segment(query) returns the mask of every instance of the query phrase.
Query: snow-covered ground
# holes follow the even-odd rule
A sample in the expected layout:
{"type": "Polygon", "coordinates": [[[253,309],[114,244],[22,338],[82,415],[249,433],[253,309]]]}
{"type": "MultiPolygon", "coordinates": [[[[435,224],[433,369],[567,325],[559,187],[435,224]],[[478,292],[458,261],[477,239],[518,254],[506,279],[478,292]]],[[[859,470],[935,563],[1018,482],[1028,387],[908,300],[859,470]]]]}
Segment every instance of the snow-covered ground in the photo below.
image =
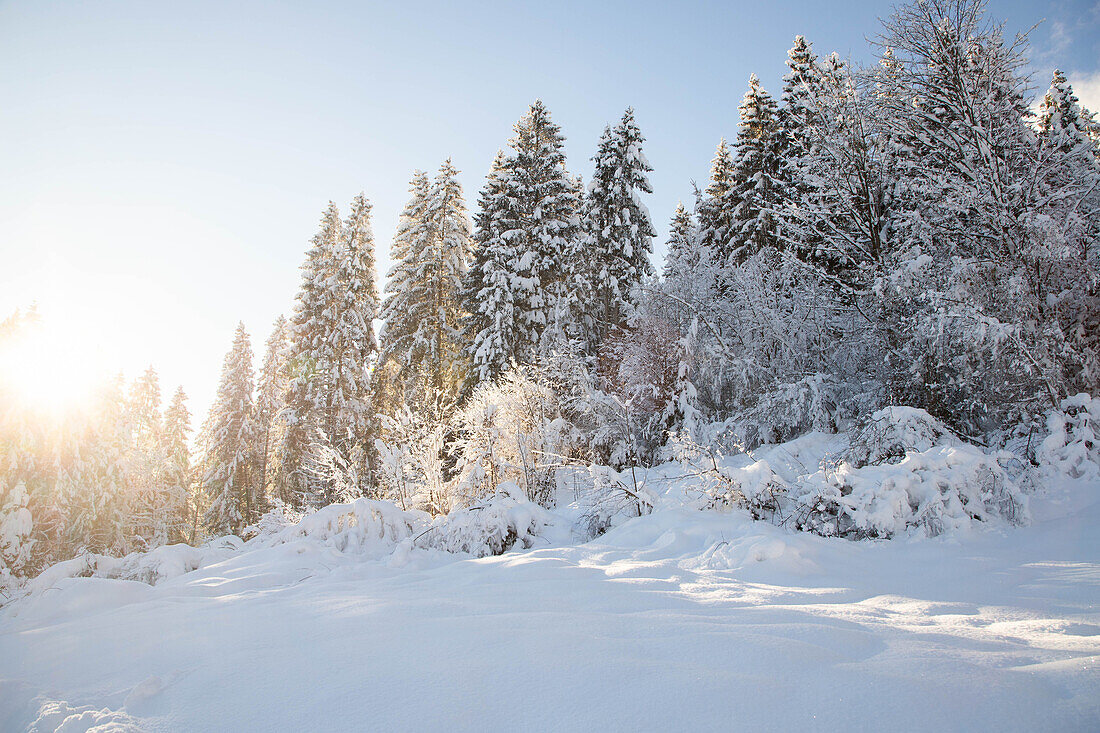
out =
{"type": "MultiPolygon", "coordinates": [[[[1097,730],[1100,715],[1100,484],[1070,480],[1030,497],[1030,525],[999,524],[936,537],[857,542],[793,532],[735,514],[666,507],[622,524],[592,542],[571,545],[561,531],[544,545],[477,560],[399,543],[396,550],[351,551],[306,538],[261,546],[166,549],[163,579],[156,583],[93,577],[43,579],[29,595],[0,609],[0,730],[190,730],[679,730],[800,729],[1097,730]]],[[[779,447],[768,460],[777,471],[801,458],[779,447]]]]}

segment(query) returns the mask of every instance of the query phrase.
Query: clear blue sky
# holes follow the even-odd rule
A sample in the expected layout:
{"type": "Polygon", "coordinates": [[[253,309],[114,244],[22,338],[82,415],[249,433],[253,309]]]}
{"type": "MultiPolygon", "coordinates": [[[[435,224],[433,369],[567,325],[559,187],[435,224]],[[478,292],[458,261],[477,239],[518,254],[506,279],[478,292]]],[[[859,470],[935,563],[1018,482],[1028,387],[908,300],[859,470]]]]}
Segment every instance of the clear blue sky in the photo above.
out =
{"type": "MultiPolygon", "coordinates": [[[[87,351],[132,376],[149,363],[157,366],[165,393],[182,382],[199,414],[206,410],[236,321],[245,321],[258,353],[276,314],[290,312],[305,249],[329,198],[342,207],[363,190],[375,205],[374,229],[383,267],[411,172],[453,157],[472,208],[490,162],[531,100],[542,97],[566,136],[570,170],[587,175],[599,132],[631,104],[646,137],[655,193],[647,201],[660,234],[654,262],[663,257],[663,235],[677,199],[690,200],[692,179],[704,183],[715,144],[736,134],[737,107],[753,71],[776,93],[794,34],[806,34],[820,55],[834,50],[859,62],[870,58],[867,42],[890,5],[872,2],[657,3],[653,2],[427,3],[61,2],[0,2],[0,317],[36,299],[46,317],[75,325],[74,360],[87,351]]],[[[1055,65],[1071,72],[1071,81],[1100,107],[1100,2],[1037,3],[993,0],[990,12],[1015,32],[1047,19],[1033,34],[1033,66],[1041,87],[1055,65]]]]}

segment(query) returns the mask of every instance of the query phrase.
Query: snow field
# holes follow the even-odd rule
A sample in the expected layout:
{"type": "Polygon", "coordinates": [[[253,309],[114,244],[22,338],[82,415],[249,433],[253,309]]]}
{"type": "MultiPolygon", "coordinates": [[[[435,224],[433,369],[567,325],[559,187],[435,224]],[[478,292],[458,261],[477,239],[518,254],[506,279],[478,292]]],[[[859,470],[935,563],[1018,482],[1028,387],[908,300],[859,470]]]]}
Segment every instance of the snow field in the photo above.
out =
{"type": "MultiPolygon", "coordinates": [[[[1092,478],[1067,478],[1030,497],[1031,524],[1019,527],[995,519],[956,526],[935,538],[916,530],[891,540],[861,541],[819,536],[749,519],[746,512],[697,511],[695,479],[671,463],[640,474],[657,506],[646,517],[616,517],[615,526],[595,540],[572,545],[584,506],[563,492],[554,512],[531,508],[507,489],[480,509],[438,520],[368,499],[326,508],[289,527],[270,526],[246,544],[225,540],[201,548],[167,547],[137,557],[80,559],[56,566],[29,584],[26,596],[0,609],[0,730],[579,730],[902,729],[1091,730],[1100,718],[1100,537],[1100,485],[1092,478]],[[505,554],[476,557],[508,536],[515,543],[505,554]]],[[[731,470],[769,471],[790,484],[816,472],[823,457],[846,448],[843,438],[818,433],[726,461],[731,470]]]]}

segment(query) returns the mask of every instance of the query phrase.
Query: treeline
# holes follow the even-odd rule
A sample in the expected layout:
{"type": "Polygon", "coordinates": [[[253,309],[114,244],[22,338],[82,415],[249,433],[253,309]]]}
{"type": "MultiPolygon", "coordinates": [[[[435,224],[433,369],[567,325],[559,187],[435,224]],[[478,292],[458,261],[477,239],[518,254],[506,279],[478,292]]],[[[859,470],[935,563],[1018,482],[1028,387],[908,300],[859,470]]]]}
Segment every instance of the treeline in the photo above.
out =
{"type": "MultiPolygon", "coordinates": [[[[89,551],[121,554],[173,542],[193,542],[203,534],[192,484],[194,476],[189,443],[191,428],[186,396],[180,387],[164,405],[157,372],[151,368],[128,385],[120,376],[103,385],[86,404],[74,405],[54,416],[18,398],[16,385],[0,384],[0,589],[7,575],[35,571],[48,563],[89,551]]],[[[0,350],[13,345],[22,339],[33,338],[42,321],[34,308],[14,314],[0,323],[0,350]]]]}
{"type": "Polygon", "coordinates": [[[562,133],[541,101],[533,104],[489,169],[472,222],[450,160],[432,177],[417,171],[393,246],[384,303],[376,291],[369,203],[360,195],[346,220],[330,205],[308,253],[293,316],[276,322],[256,381],[247,333],[239,327],[212,412],[202,427],[193,496],[209,532],[240,532],[277,501],[301,509],[364,494],[439,513],[463,505],[512,479],[536,502],[552,502],[558,468],[578,463],[624,467],[668,459],[677,443],[746,448],[813,430],[838,431],[887,404],[923,407],[960,434],[986,444],[1011,445],[1066,395],[1100,387],[1100,128],[1057,71],[1036,115],[1029,111],[1024,38],[1007,39],[976,0],[929,0],[897,9],[877,40],[878,64],[858,69],[796,37],[777,100],[751,77],[734,143],[719,143],[708,184],[675,211],[662,275],[651,267],[653,225],[640,197],[650,191],[643,137],[630,109],[597,143],[594,176],[586,185],[566,168],[562,133]]]}

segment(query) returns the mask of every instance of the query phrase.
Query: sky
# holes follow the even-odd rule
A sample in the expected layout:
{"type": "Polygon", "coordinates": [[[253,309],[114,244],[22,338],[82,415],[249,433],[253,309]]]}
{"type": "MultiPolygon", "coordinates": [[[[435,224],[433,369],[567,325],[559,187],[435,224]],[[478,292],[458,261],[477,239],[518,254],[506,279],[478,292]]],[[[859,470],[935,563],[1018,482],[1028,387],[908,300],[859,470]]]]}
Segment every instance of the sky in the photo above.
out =
{"type": "MultiPolygon", "coordinates": [[[[197,425],[214,396],[221,365],[237,322],[244,321],[259,355],[276,315],[291,313],[304,254],[329,199],[346,211],[353,196],[363,190],[374,205],[374,229],[382,276],[389,267],[388,248],[415,169],[434,171],[447,156],[457,165],[471,210],[496,150],[506,146],[514,124],[534,99],[542,98],[565,135],[569,169],[588,178],[599,133],[630,105],[645,136],[654,193],[646,200],[657,228],[654,265],[662,263],[666,227],[678,200],[691,201],[692,180],[704,184],[718,139],[736,137],[737,109],[752,72],[778,97],[786,53],[796,34],[805,34],[820,55],[834,51],[858,63],[873,60],[869,42],[891,5],[867,0],[844,2],[535,2],[429,3],[69,2],[0,0],[0,319],[32,302],[63,337],[64,350],[77,368],[123,371],[130,379],[152,364],[166,397],[180,384],[189,393],[197,425]]],[[[1012,32],[1030,29],[1036,89],[1045,89],[1052,68],[1063,68],[1086,105],[1100,110],[1100,2],[990,1],[990,13],[1012,32]]]]}

